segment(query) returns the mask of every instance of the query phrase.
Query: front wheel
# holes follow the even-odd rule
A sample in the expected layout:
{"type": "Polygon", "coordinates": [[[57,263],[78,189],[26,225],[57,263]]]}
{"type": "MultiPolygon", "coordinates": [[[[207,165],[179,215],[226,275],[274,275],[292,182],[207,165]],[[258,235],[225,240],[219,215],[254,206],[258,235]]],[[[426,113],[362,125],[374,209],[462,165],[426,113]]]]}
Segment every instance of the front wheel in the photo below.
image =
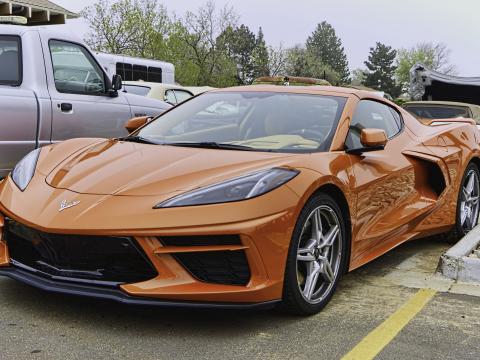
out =
{"type": "Polygon", "coordinates": [[[328,195],[321,193],[310,200],[302,210],[294,230],[287,260],[284,284],[284,289],[282,306],[286,311],[300,315],[309,315],[319,312],[330,300],[337,286],[340,277],[346,266],[347,243],[344,217],[336,201],[328,195]]]}

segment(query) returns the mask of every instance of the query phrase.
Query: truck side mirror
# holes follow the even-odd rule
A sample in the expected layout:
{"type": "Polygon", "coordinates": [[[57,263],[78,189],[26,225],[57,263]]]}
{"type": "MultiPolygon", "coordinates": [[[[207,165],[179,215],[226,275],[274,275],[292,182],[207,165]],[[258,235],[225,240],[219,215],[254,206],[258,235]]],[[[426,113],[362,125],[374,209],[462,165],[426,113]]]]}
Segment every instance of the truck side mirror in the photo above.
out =
{"type": "Polygon", "coordinates": [[[112,78],[112,90],[117,91],[122,89],[123,85],[121,76],[117,74],[114,74],[112,78]]]}

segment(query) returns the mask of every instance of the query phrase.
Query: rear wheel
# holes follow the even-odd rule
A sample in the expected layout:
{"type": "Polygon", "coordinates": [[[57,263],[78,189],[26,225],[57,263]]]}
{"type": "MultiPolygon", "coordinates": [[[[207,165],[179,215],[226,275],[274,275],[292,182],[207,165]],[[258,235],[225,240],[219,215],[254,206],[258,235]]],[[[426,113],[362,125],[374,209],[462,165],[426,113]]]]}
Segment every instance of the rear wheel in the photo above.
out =
{"type": "Polygon", "coordinates": [[[463,176],[458,196],[456,215],[456,224],[450,233],[446,234],[446,240],[452,243],[456,242],[471,230],[478,224],[479,216],[480,204],[479,200],[480,196],[480,173],[478,167],[474,164],[470,162],[463,176]]]}
{"type": "Polygon", "coordinates": [[[294,314],[305,315],[317,313],[328,303],[336,288],[340,277],[345,268],[347,248],[345,225],[345,220],[339,207],[333,198],[323,193],[311,199],[302,211],[294,230],[287,260],[284,285],[283,304],[283,309],[294,314]]]}

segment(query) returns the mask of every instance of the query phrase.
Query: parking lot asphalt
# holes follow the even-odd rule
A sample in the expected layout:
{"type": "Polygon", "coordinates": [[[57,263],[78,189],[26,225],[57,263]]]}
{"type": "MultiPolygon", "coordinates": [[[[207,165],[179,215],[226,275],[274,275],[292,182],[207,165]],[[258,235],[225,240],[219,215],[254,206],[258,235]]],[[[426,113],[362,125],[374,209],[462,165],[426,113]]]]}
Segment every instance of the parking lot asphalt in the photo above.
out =
{"type": "Polygon", "coordinates": [[[377,260],[345,276],[331,302],[320,314],[305,318],[289,316],[272,310],[260,311],[226,311],[166,309],[126,306],[109,302],[45,293],[9,279],[0,278],[0,359],[287,359],[339,359],[360,346],[373,346],[364,340],[418,293],[420,288],[433,288],[433,298],[422,307],[404,327],[398,330],[384,348],[377,349],[377,359],[478,359],[480,352],[480,287],[466,284],[454,284],[450,281],[433,276],[439,256],[447,249],[446,245],[431,239],[403,245],[377,260]]]}

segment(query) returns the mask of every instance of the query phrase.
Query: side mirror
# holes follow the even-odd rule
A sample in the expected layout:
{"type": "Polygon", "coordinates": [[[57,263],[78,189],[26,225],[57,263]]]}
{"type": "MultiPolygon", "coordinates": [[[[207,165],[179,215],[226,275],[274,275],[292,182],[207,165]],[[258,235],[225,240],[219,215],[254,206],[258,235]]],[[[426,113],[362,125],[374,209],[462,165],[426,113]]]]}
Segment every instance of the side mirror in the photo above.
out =
{"type": "Polygon", "coordinates": [[[117,91],[121,90],[123,86],[122,79],[120,75],[116,74],[114,74],[112,78],[112,90],[117,91]]]}
{"type": "Polygon", "coordinates": [[[346,151],[347,153],[355,155],[359,155],[365,152],[383,150],[388,141],[385,131],[382,129],[366,128],[368,129],[362,129],[360,135],[360,141],[362,145],[362,148],[348,149],[346,151]]]}
{"type": "Polygon", "coordinates": [[[149,122],[151,118],[146,116],[141,116],[143,117],[136,117],[131,119],[126,122],[124,126],[126,130],[130,133],[134,132],[135,131],[142,126],[149,122]]]}
{"type": "Polygon", "coordinates": [[[360,141],[362,145],[366,148],[379,148],[383,149],[386,144],[388,140],[385,131],[381,129],[362,129],[360,136],[360,141]]]}

